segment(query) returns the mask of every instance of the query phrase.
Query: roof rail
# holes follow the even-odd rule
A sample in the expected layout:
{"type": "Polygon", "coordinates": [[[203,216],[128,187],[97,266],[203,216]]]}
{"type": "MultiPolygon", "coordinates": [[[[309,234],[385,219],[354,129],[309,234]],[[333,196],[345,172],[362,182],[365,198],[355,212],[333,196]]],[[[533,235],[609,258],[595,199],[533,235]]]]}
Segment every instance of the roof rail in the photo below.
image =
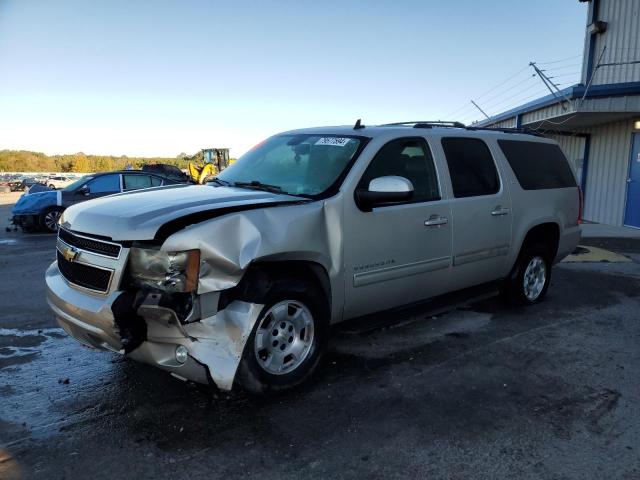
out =
{"type": "Polygon", "coordinates": [[[413,126],[413,128],[432,128],[436,127],[455,128],[460,128],[472,131],[492,131],[505,133],[524,134],[543,137],[544,135],[534,130],[521,127],[522,128],[509,128],[491,127],[469,126],[457,121],[409,121],[407,122],[400,122],[385,124],[380,126],[413,126]]]}
{"type": "Polygon", "coordinates": [[[454,121],[408,121],[404,122],[398,122],[381,125],[384,126],[406,126],[413,125],[414,128],[425,128],[440,127],[461,128],[465,128],[465,125],[463,123],[454,121]]]}
{"type": "Polygon", "coordinates": [[[544,135],[539,132],[535,130],[529,129],[525,127],[516,128],[502,127],[483,127],[467,126],[465,129],[473,131],[493,131],[505,133],[522,134],[532,135],[533,136],[544,137],[544,135]]]}

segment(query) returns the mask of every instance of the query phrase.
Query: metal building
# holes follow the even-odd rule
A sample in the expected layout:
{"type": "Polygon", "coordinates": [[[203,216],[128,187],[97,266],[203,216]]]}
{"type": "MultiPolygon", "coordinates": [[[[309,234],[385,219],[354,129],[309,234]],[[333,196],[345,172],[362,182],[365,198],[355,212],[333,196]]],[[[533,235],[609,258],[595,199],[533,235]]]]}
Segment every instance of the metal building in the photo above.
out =
{"type": "Polygon", "coordinates": [[[624,225],[640,228],[640,0],[578,0],[589,4],[580,83],[479,122],[481,126],[524,127],[538,130],[557,140],[572,163],[582,187],[585,201],[583,216],[585,220],[619,226],[624,225]]]}

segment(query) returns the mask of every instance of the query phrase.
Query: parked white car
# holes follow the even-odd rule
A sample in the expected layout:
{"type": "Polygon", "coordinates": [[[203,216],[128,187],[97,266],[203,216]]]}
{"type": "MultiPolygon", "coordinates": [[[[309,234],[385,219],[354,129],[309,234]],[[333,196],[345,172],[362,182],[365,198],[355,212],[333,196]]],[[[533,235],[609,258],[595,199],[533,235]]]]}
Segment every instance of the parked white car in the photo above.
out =
{"type": "Polygon", "coordinates": [[[46,183],[50,188],[55,189],[59,189],[64,188],[74,182],[76,178],[72,176],[64,176],[61,175],[57,176],[51,176],[46,179],[46,183]]]}

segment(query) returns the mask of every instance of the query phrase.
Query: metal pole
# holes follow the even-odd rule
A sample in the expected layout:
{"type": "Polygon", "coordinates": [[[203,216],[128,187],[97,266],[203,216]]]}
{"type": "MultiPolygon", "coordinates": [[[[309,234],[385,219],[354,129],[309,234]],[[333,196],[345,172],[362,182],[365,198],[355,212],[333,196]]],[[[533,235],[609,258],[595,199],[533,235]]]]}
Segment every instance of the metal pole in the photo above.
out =
{"type": "Polygon", "coordinates": [[[470,100],[473,105],[489,120],[491,120],[491,119],[476,103],[472,100],[470,100]]]}

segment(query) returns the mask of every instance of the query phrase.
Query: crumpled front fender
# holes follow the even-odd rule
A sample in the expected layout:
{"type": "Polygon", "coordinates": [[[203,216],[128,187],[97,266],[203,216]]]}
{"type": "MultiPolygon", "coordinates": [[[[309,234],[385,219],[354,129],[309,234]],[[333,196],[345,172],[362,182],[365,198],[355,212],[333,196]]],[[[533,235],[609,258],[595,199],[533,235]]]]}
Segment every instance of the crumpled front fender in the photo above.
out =
{"type": "Polygon", "coordinates": [[[306,260],[322,264],[330,277],[339,273],[342,248],[342,231],[339,224],[340,220],[334,202],[312,202],[299,205],[274,207],[235,213],[188,227],[172,235],[164,242],[162,249],[168,251],[178,251],[198,248],[201,254],[198,294],[228,289],[236,286],[251,263],[261,259],[306,260]]]}
{"type": "MultiPolygon", "coordinates": [[[[341,275],[342,238],[340,200],[331,200],[237,212],[189,226],[168,237],[160,248],[166,251],[180,251],[198,248],[201,252],[198,294],[203,295],[232,288],[240,282],[248,268],[256,261],[301,260],[310,261],[323,266],[332,282],[341,275]]],[[[190,357],[207,367],[214,382],[221,389],[231,389],[248,339],[265,305],[236,300],[211,316],[187,323],[181,324],[177,319],[172,323],[139,310],[139,314],[146,319],[148,342],[165,342],[168,334],[174,342],[188,347],[190,357]]],[[[342,305],[343,288],[331,288],[332,305],[342,305]]],[[[331,313],[334,320],[341,314],[341,309],[336,309],[331,313]]]]}

